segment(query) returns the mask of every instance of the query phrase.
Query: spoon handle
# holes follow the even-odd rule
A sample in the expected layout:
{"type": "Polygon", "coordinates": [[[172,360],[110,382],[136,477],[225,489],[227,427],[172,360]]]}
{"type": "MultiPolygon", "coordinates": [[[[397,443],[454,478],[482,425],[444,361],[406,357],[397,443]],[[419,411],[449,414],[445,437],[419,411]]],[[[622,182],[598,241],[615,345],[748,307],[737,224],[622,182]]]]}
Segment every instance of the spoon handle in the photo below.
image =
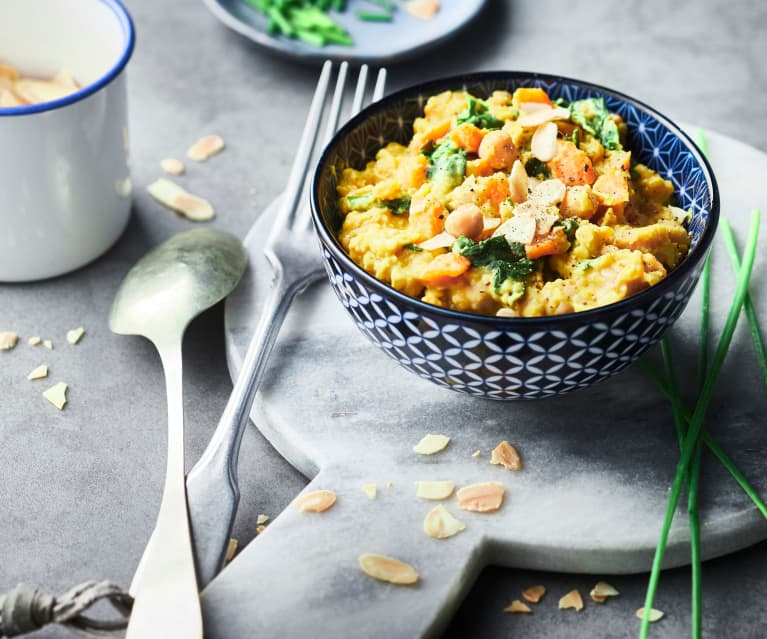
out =
{"type": "Polygon", "coordinates": [[[168,410],[168,450],[165,485],[156,525],[149,544],[142,559],[141,579],[136,584],[133,607],[125,639],[157,639],[174,636],[189,639],[202,639],[202,620],[187,511],[184,477],[184,429],[181,345],[180,341],[157,344],[165,371],[168,410]]]}
{"type": "Polygon", "coordinates": [[[187,478],[187,493],[200,589],[204,588],[222,568],[239,500],[237,462],[242,435],[247,424],[255,395],[263,376],[269,356],[288,310],[293,300],[309,283],[305,280],[291,285],[278,273],[257,327],[248,347],[244,361],[225,409],[209,444],[187,478]]]}

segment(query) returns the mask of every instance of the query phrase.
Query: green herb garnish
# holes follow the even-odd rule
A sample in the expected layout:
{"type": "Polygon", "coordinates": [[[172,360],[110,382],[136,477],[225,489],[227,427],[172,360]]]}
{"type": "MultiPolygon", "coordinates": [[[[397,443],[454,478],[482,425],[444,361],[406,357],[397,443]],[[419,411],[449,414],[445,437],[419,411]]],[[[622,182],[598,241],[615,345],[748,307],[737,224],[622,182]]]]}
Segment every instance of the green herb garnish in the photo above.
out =
{"type": "Polygon", "coordinates": [[[467,97],[467,108],[457,116],[456,123],[459,125],[465,123],[469,123],[481,129],[499,129],[503,127],[503,121],[496,118],[490,113],[487,105],[483,102],[471,96],[467,97]]]}
{"type": "Polygon", "coordinates": [[[450,190],[460,184],[464,179],[466,168],[466,153],[450,140],[445,140],[439,144],[429,156],[429,165],[427,169],[427,179],[439,185],[446,190],[450,190]]]}
{"type": "Polygon", "coordinates": [[[410,250],[414,252],[423,252],[424,249],[415,244],[411,243],[403,246],[403,249],[410,250]]]}
{"type": "Polygon", "coordinates": [[[579,125],[586,131],[598,138],[606,149],[611,150],[621,149],[621,146],[617,126],[611,117],[603,98],[590,98],[576,101],[570,104],[570,120],[579,125]]]}
{"type": "Polygon", "coordinates": [[[345,197],[346,206],[351,210],[365,210],[370,208],[376,201],[373,193],[364,193],[362,194],[352,194],[345,197]]]}
{"type": "Polygon", "coordinates": [[[553,227],[562,227],[566,237],[571,246],[574,244],[575,239],[575,235],[579,225],[576,218],[571,217],[563,220],[559,220],[553,224],[553,227]]]}
{"type": "Polygon", "coordinates": [[[314,46],[321,47],[329,44],[352,45],[353,41],[345,29],[327,15],[327,10],[344,11],[346,7],[345,0],[244,0],[247,4],[267,16],[269,20],[268,31],[270,35],[282,35],[300,40],[314,46]]]}
{"type": "Polygon", "coordinates": [[[392,22],[392,13],[384,13],[364,11],[358,11],[355,15],[357,19],[362,21],[375,22],[392,22]]]}
{"type": "Polygon", "coordinates": [[[470,259],[473,266],[485,268],[493,273],[493,284],[495,291],[499,292],[503,284],[509,279],[522,281],[536,270],[535,262],[527,258],[524,245],[516,242],[509,242],[502,236],[495,237],[476,243],[469,238],[462,236],[455,241],[453,247],[454,251],[470,259]]]}
{"type": "Polygon", "coordinates": [[[402,215],[410,212],[411,196],[403,196],[403,197],[394,199],[382,200],[381,204],[390,210],[394,215],[402,215]]]}
{"type": "Polygon", "coordinates": [[[547,179],[550,177],[550,171],[547,165],[534,157],[531,157],[525,164],[525,169],[528,175],[532,177],[537,177],[542,176],[547,179]]]}

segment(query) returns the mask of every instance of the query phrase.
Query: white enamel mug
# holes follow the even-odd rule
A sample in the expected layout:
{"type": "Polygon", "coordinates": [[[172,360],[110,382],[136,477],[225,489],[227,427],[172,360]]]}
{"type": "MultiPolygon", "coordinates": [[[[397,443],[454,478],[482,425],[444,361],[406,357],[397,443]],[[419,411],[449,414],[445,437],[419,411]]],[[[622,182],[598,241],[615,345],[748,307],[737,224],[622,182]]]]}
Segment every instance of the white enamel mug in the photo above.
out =
{"type": "Polygon", "coordinates": [[[50,79],[61,68],[71,72],[81,89],[70,95],[51,102],[0,109],[0,281],[9,282],[41,279],[72,271],[102,254],[119,238],[129,219],[131,183],[129,173],[125,67],[132,53],[135,39],[133,24],[125,8],[116,0],[0,0],[0,60],[17,68],[24,75],[50,79]]]}

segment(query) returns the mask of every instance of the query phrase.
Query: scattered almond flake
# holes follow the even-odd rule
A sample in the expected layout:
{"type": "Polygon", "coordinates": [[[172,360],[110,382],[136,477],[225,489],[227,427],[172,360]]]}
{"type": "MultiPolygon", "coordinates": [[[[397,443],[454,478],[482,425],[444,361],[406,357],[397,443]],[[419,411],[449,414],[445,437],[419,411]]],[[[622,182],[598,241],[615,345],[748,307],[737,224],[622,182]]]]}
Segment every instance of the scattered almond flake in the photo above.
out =
{"type": "Polygon", "coordinates": [[[161,204],[193,221],[207,221],[215,217],[215,212],[211,204],[206,200],[190,194],[174,183],[164,178],[160,178],[147,187],[148,192],[161,204]]]}
{"type": "MultiPolygon", "coordinates": [[[[665,615],[662,611],[652,608],[651,607],[649,614],[649,622],[655,622],[661,619],[665,615]]],[[[644,608],[642,607],[637,610],[635,614],[639,619],[643,619],[644,615],[644,608]]]]}
{"type": "Polygon", "coordinates": [[[261,534],[264,532],[265,528],[265,526],[264,525],[260,525],[256,527],[257,533],[257,534],[261,534]]]}
{"type": "Polygon", "coordinates": [[[510,192],[510,196],[513,202],[520,203],[526,201],[528,194],[529,178],[522,162],[517,159],[512,166],[508,179],[510,192]]]}
{"type": "Polygon", "coordinates": [[[494,217],[483,217],[483,234],[492,231],[498,227],[501,223],[501,219],[494,217]]]}
{"type": "Polygon", "coordinates": [[[132,193],[133,188],[132,181],[130,177],[124,177],[126,178],[116,180],[114,185],[115,191],[120,198],[126,199],[130,197],[132,193]]]}
{"type": "Polygon", "coordinates": [[[515,318],[520,316],[519,312],[518,312],[513,309],[506,307],[501,307],[496,313],[496,317],[504,317],[515,318]]]}
{"type": "Polygon", "coordinates": [[[165,158],[160,163],[162,170],[171,175],[179,176],[185,173],[185,166],[183,162],[175,158],[165,158]]]}
{"type": "Polygon", "coordinates": [[[536,129],[531,140],[531,151],[533,156],[542,162],[548,162],[553,158],[556,152],[556,146],[558,130],[557,125],[553,122],[547,122],[536,129]]]}
{"type": "Polygon", "coordinates": [[[537,585],[528,588],[521,593],[523,598],[528,602],[536,604],[539,603],[545,594],[546,590],[545,586],[541,585],[537,585]]]}
{"type": "Polygon", "coordinates": [[[224,146],[224,141],[219,135],[209,135],[201,138],[187,150],[187,157],[197,162],[202,162],[223,150],[224,146]]]}
{"type": "Polygon", "coordinates": [[[433,18],[440,8],[440,4],[438,0],[411,0],[405,4],[405,10],[416,18],[423,20],[429,20],[433,18]]]}
{"type": "Polygon", "coordinates": [[[387,488],[392,488],[393,486],[393,482],[391,481],[387,481],[387,488]]]}
{"type": "Polygon", "coordinates": [[[530,243],[533,239],[536,233],[536,220],[528,215],[517,215],[516,212],[514,216],[499,226],[493,234],[493,237],[503,236],[510,242],[518,242],[524,244],[530,243]]]}
{"type": "Polygon", "coordinates": [[[370,500],[375,500],[377,497],[377,486],[373,482],[368,484],[362,484],[362,490],[370,500]]]}
{"type": "MultiPolygon", "coordinates": [[[[481,455],[481,451],[479,450],[477,450],[473,452],[471,456],[475,458],[479,457],[481,455]]],[[[501,310],[503,310],[502,308],[501,310]]]]}
{"type": "Polygon", "coordinates": [[[16,345],[18,341],[19,337],[15,332],[9,331],[0,332],[0,350],[9,350],[13,349],[16,345]]]}
{"type": "Polygon", "coordinates": [[[48,339],[47,339],[43,341],[43,343],[44,347],[49,350],[53,350],[54,346],[52,341],[48,339]]]}
{"type": "Polygon", "coordinates": [[[490,464],[495,465],[501,465],[506,469],[512,471],[519,471],[522,467],[521,459],[518,452],[509,442],[504,440],[492,451],[491,455],[490,464]]]}
{"type": "Polygon", "coordinates": [[[515,598],[508,606],[504,608],[504,612],[512,614],[517,613],[532,613],[531,608],[521,601],[516,599],[515,598]]]}
{"type": "Polygon", "coordinates": [[[299,509],[305,512],[323,512],[332,507],[336,500],[336,494],[330,490],[318,490],[303,494],[296,498],[295,502],[299,509]]]}
{"type": "Polygon", "coordinates": [[[423,250],[435,250],[443,248],[450,248],[457,238],[445,231],[444,231],[416,245],[423,250]]]}
{"type": "Polygon", "coordinates": [[[545,123],[557,120],[569,119],[570,115],[569,109],[558,107],[537,110],[536,111],[522,115],[516,120],[517,124],[525,128],[535,128],[545,123]]]}
{"type": "Polygon", "coordinates": [[[27,377],[28,380],[32,381],[46,378],[48,375],[48,369],[47,365],[43,364],[31,371],[27,377]]]}
{"type": "Polygon", "coordinates": [[[598,603],[604,603],[607,598],[617,596],[620,594],[613,586],[605,582],[599,581],[590,592],[591,599],[598,603]]]}
{"type": "Polygon", "coordinates": [[[561,598],[558,605],[559,609],[573,609],[580,612],[583,609],[584,605],[582,598],[578,590],[574,589],[561,598]]]}
{"type": "Polygon", "coordinates": [[[551,212],[545,207],[531,201],[527,201],[517,206],[514,210],[515,217],[525,217],[532,218],[535,222],[535,234],[544,235],[548,233],[553,225],[559,218],[558,214],[551,212]]]}
{"type": "Polygon", "coordinates": [[[238,540],[235,538],[230,538],[229,540],[225,557],[225,562],[230,562],[233,558],[237,551],[238,547],[238,540]]]}
{"type": "Polygon", "coordinates": [[[28,343],[31,346],[37,346],[41,344],[42,342],[41,338],[38,336],[34,336],[29,338],[28,343]]]}
{"type": "Polygon", "coordinates": [[[257,518],[257,522],[255,522],[259,525],[263,525],[266,524],[269,520],[270,519],[267,515],[263,514],[259,514],[257,518]]]}
{"type": "Polygon", "coordinates": [[[422,455],[432,455],[440,452],[445,449],[450,441],[450,438],[446,436],[437,434],[426,434],[413,449],[413,452],[422,455]]]}
{"type": "Polygon", "coordinates": [[[500,482],[494,482],[479,483],[467,486],[457,491],[458,507],[464,510],[475,512],[493,512],[498,510],[501,506],[503,502],[505,492],[505,488],[500,482]]]}
{"type": "Polygon", "coordinates": [[[423,523],[424,532],[431,537],[439,539],[445,539],[451,537],[465,529],[465,525],[460,521],[451,515],[442,505],[438,505],[431,510],[426,516],[423,523]]]}
{"type": "Polygon", "coordinates": [[[60,382],[43,392],[43,397],[60,410],[62,411],[67,402],[66,394],[68,386],[65,382],[60,382]]]}
{"type": "Polygon", "coordinates": [[[85,329],[82,327],[78,327],[67,332],[66,336],[67,342],[71,345],[76,345],[81,339],[85,333],[85,329]]]}
{"type": "Polygon", "coordinates": [[[453,493],[455,489],[454,481],[446,480],[444,481],[416,481],[416,497],[429,500],[443,500],[449,498],[453,493]]]}
{"type": "Polygon", "coordinates": [[[565,197],[566,189],[566,185],[560,180],[555,178],[542,181],[530,192],[529,200],[544,207],[560,204],[565,197]]]}
{"type": "Polygon", "coordinates": [[[415,584],[419,579],[419,574],[412,566],[394,558],[371,553],[365,553],[359,556],[358,561],[361,568],[368,576],[383,581],[398,585],[406,585],[415,584]]]}

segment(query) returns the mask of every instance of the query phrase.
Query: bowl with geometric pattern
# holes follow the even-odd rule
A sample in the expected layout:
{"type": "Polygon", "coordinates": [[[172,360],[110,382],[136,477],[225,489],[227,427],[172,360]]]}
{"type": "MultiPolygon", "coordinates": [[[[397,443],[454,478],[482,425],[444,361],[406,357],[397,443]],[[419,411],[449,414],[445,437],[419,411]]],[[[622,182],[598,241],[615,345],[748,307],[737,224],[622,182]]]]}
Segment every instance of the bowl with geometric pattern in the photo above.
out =
{"type": "Polygon", "coordinates": [[[311,209],[329,281],[341,304],[370,341],[406,369],[445,388],[480,397],[501,400],[536,399],[566,393],[595,384],[626,368],[661,338],[682,313],[699,278],[720,217],[718,188],[709,163],[688,136],[665,116],[641,102],[611,89],[574,79],[533,73],[508,71],[476,73],[427,82],[393,93],[359,113],[338,132],[321,155],[314,173],[311,196],[311,209]],[[388,140],[406,144],[413,134],[412,122],[422,114],[426,98],[448,90],[465,90],[481,98],[499,90],[512,92],[519,87],[541,87],[554,100],[561,98],[565,104],[588,98],[603,98],[608,111],[619,114],[627,128],[625,135],[634,158],[673,184],[675,206],[690,213],[684,223],[691,239],[688,254],[663,280],[620,301],[587,310],[542,317],[503,317],[452,310],[412,297],[375,278],[350,258],[338,238],[343,218],[336,188],[344,167],[363,168],[388,140]]]}

